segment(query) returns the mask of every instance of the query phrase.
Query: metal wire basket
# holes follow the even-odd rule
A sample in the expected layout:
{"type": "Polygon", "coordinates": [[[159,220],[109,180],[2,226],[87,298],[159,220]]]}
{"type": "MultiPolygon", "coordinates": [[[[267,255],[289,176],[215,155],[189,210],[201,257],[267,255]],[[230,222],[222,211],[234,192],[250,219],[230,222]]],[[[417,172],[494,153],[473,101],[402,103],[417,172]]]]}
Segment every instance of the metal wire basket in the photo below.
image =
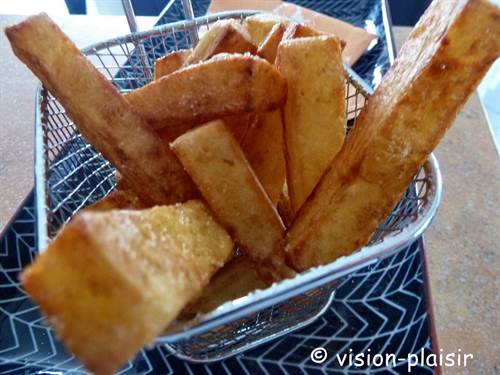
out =
{"type": "MultiPolygon", "coordinates": [[[[406,247],[422,234],[436,213],[441,194],[441,177],[436,159],[431,155],[408,189],[405,195],[383,225],[378,230],[369,244],[350,256],[342,258],[328,265],[315,268],[266,289],[227,303],[210,313],[199,317],[188,323],[174,325],[158,340],[178,356],[187,360],[204,362],[222,359],[302,327],[321,315],[329,305],[337,283],[344,277],[363,267],[406,247]]],[[[80,209],[100,199],[115,188],[115,170],[79,133],[59,102],[41,87],[37,93],[36,122],[36,154],[35,169],[36,183],[38,248],[42,250],[63,225],[80,209]]],[[[151,81],[155,59],[171,51],[193,46],[198,40],[198,33],[220,19],[234,18],[241,20],[256,12],[242,11],[222,13],[161,26],[149,31],[132,34],[91,46],[83,51],[99,70],[123,92],[133,90],[151,81]]],[[[353,71],[346,67],[348,75],[346,109],[349,129],[355,125],[357,116],[369,98],[371,90],[353,71]]]]}

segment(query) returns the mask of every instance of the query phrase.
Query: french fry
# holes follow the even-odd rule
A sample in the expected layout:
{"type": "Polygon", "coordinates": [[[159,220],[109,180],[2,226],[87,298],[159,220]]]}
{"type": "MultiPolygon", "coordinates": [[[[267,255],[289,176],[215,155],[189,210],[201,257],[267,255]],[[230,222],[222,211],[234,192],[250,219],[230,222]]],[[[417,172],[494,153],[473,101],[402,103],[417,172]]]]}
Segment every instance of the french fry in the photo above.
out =
{"type": "Polygon", "coordinates": [[[294,214],[292,210],[288,193],[288,189],[286,183],[285,183],[281,194],[278,203],[277,208],[280,216],[287,229],[291,226],[293,220],[294,214]]]}
{"type": "Polygon", "coordinates": [[[149,205],[174,203],[192,198],[197,194],[196,188],[166,144],[162,142],[145,121],[135,112],[112,84],[84,57],[73,43],[45,13],[29,18],[17,25],[6,28],[5,32],[17,57],[27,65],[64,107],[83,136],[114,165],[127,180],[134,191],[144,203],[149,205]]]}
{"type": "Polygon", "coordinates": [[[286,172],[284,153],[284,144],[283,127],[280,110],[260,114],[256,122],[250,126],[246,135],[241,144],[245,155],[248,161],[268,195],[274,206],[276,206],[282,191],[285,182],[286,172]]]}
{"type": "MultiPolygon", "coordinates": [[[[194,50],[186,50],[174,52],[158,60],[155,65],[155,79],[157,79],[174,72],[184,65],[188,65],[206,60],[219,53],[240,53],[249,52],[254,54],[256,51],[256,47],[250,40],[249,34],[239,22],[235,20],[223,20],[215,23],[206,34],[204,34],[194,50]],[[157,66],[160,62],[160,72],[158,72],[157,66]],[[182,51],[182,56],[175,55],[182,51]]],[[[255,120],[255,114],[237,115],[227,116],[223,119],[235,136],[239,143],[243,139],[249,127],[255,120]]],[[[169,142],[173,141],[181,134],[189,129],[182,126],[176,126],[179,131],[164,130],[160,130],[161,138],[169,142]]]]}
{"type": "Polygon", "coordinates": [[[128,102],[145,118],[150,121],[151,125],[158,128],[175,126],[179,124],[194,126],[210,120],[220,118],[231,115],[272,110],[281,106],[286,98],[286,82],[279,72],[268,62],[255,56],[232,54],[219,54],[207,61],[194,65],[186,67],[149,84],[126,95],[128,102]],[[165,95],[165,93],[175,93],[175,95],[165,95]]]}
{"type": "Polygon", "coordinates": [[[270,285],[265,283],[259,275],[255,268],[255,264],[247,256],[239,256],[234,258],[226,264],[216,273],[202,293],[193,303],[188,305],[183,311],[181,319],[189,319],[199,314],[207,313],[215,309],[224,303],[244,296],[253,291],[266,288],[270,285]]]}
{"type": "MultiPolygon", "coordinates": [[[[242,142],[248,132],[249,128],[254,124],[258,116],[255,114],[244,114],[240,115],[227,116],[222,119],[239,143],[242,142]]],[[[193,126],[189,124],[178,124],[177,126],[171,127],[167,127],[157,130],[157,133],[162,141],[168,144],[173,141],[181,135],[192,129],[193,126]]]]}
{"type": "Polygon", "coordinates": [[[240,145],[246,137],[248,133],[250,128],[255,124],[259,116],[255,114],[245,114],[243,115],[226,116],[222,119],[235,138],[240,145]]]}
{"type": "Polygon", "coordinates": [[[248,163],[239,145],[222,121],[213,121],[190,131],[174,141],[171,146],[188,173],[192,177],[214,214],[246,254],[257,262],[277,257],[282,257],[284,227],[275,209],[248,163]]]}
{"type": "MultiPolygon", "coordinates": [[[[286,172],[285,168],[283,128],[280,109],[279,110],[259,114],[256,121],[250,126],[242,143],[241,144],[246,157],[270,198],[274,206],[278,202],[285,179],[286,172]]],[[[286,28],[283,23],[277,23],[272,28],[267,36],[260,45],[257,53],[261,57],[265,59],[270,63],[274,63],[278,46],[286,28]]]]}
{"type": "Polygon", "coordinates": [[[395,62],[362,112],[346,143],[311,196],[298,214],[288,234],[288,251],[290,262],[299,270],[330,262],[341,256],[347,255],[367,243],[379,225],[384,221],[403,194],[411,180],[452,123],[457,113],[493,62],[500,54],[500,8],[485,0],[454,1],[444,0],[435,0],[426,11],[403,46],[395,62]]]}
{"type": "Polygon", "coordinates": [[[298,23],[293,22],[288,25],[286,30],[283,36],[284,41],[297,38],[312,37],[321,35],[321,33],[310,27],[306,25],[298,23]]]}
{"type": "Polygon", "coordinates": [[[288,97],[283,112],[285,135],[285,151],[287,170],[287,183],[292,211],[296,213],[318,182],[324,172],[342,146],[345,136],[345,75],[342,63],[340,42],[338,38],[329,36],[316,37],[287,40],[280,44],[276,64],[288,81],[288,97]]]}
{"type": "MultiPolygon", "coordinates": [[[[297,38],[312,37],[316,36],[325,35],[311,27],[303,24],[293,22],[288,25],[283,36],[282,40],[284,41],[297,38]]],[[[343,51],[346,45],[345,41],[339,38],[340,43],[342,51],[343,51]]],[[[335,36],[334,34],[329,36],[335,36]]]]}
{"type": "MultiPolygon", "coordinates": [[[[256,53],[256,47],[252,42],[248,32],[237,20],[221,20],[212,25],[210,29],[201,39],[196,47],[192,57],[186,63],[186,65],[206,60],[219,53],[243,53],[248,52],[252,54],[256,53]]],[[[243,140],[249,128],[256,121],[256,115],[252,114],[225,116],[223,120],[235,137],[239,143],[243,140]]]]}
{"type": "Polygon", "coordinates": [[[87,211],[107,211],[115,209],[142,209],[148,207],[143,203],[140,200],[134,192],[129,190],[117,190],[110,193],[105,197],[89,206],[84,209],[87,211]]]}
{"type": "Polygon", "coordinates": [[[243,25],[250,35],[251,39],[256,46],[260,45],[269,33],[275,24],[282,23],[287,26],[290,22],[289,19],[284,17],[272,14],[256,14],[256,15],[248,17],[243,21],[243,25]]]}
{"type": "Polygon", "coordinates": [[[257,51],[257,55],[265,59],[272,64],[274,64],[276,58],[278,46],[282,39],[286,29],[286,26],[282,23],[278,23],[273,26],[269,33],[260,45],[257,51]]]}
{"type": "Polygon", "coordinates": [[[154,72],[154,79],[157,80],[164,76],[168,75],[174,72],[183,66],[184,62],[188,59],[192,52],[191,48],[171,52],[155,61],[154,72]]]}
{"type": "Polygon", "coordinates": [[[112,374],[143,346],[152,342],[189,302],[198,296],[208,283],[210,278],[233,255],[233,243],[227,233],[214,220],[201,201],[192,201],[172,206],[161,206],[146,210],[133,211],[119,210],[104,212],[83,212],[75,216],[72,220],[58,235],[43,254],[24,270],[21,276],[22,286],[39,305],[58,335],[66,345],[89,370],[98,374],[112,374]]]}
{"type": "Polygon", "coordinates": [[[199,41],[192,53],[186,60],[184,65],[194,64],[208,59],[217,54],[224,53],[243,53],[248,52],[255,55],[257,47],[252,42],[249,34],[243,26],[236,20],[221,20],[212,25],[199,41]]]}

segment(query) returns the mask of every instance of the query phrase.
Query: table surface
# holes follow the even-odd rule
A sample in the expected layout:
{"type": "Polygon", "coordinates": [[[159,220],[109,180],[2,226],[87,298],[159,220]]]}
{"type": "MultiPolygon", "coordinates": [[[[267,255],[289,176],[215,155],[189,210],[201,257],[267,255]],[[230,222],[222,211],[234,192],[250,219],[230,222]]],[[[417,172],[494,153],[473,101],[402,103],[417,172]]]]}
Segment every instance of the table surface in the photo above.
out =
{"type": "MultiPolygon", "coordinates": [[[[500,317],[499,309],[500,297],[499,233],[500,223],[500,163],[478,99],[475,93],[461,112],[452,128],[435,152],[440,163],[444,182],[444,194],[437,218],[426,234],[427,264],[439,346],[444,353],[461,351],[474,354],[473,367],[465,370],[477,373],[492,373],[500,367],[499,357],[500,317]]],[[[4,226],[33,186],[34,116],[34,95],[37,81],[27,69],[13,55],[3,33],[0,34],[0,112],[2,116],[0,120],[0,231],[4,226]]],[[[55,19],[71,38],[81,47],[96,41],[123,34],[129,30],[124,17],[102,16],[69,16],[55,19]]],[[[408,28],[394,27],[396,45],[400,45],[409,32],[408,28]]],[[[17,22],[23,17],[15,16],[0,16],[0,29],[17,22]]],[[[460,371],[453,369],[454,374],[460,371]]]]}

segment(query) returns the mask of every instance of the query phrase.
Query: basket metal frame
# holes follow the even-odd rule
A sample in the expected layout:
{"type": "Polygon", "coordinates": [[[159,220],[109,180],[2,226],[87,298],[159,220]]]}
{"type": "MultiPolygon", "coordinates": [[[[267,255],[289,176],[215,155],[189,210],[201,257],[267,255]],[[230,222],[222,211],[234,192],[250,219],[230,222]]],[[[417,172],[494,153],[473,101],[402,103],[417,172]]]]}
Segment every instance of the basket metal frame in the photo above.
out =
{"type": "MultiPolygon", "coordinates": [[[[299,324],[277,333],[244,342],[236,348],[231,348],[209,358],[192,356],[178,351],[172,344],[186,340],[217,329],[229,323],[250,316],[295,297],[336,282],[344,277],[381,259],[391,255],[418,239],[430,224],[437,211],[441,199],[442,183],[438,162],[432,153],[420,173],[423,177],[419,181],[425,185],[425,196],[416,198],[417,210],[415,218],[396,233],[368,245],[351,255],[339,259],[327,265],[314,268],[302,273],[291,279],[280,282],[267,289],[256,291],[248,296],[226,303],[215,310],[179,327],[177,331],[166,334],[157,339],[157,343],[164,344],[175,354],[184,359],[195,362],[208,362],[222,359],[231,356],[302,327],[310,323],[323,314],[333,298],[334,289],[330,292],[323,305],[319,306],[315,314],[304,317],[299,324]]],[[[50,202],[51,188],[49,184],[50,161],[47,152],[48,138],[47,120],[50,115],[47,110],[48,94],[43,88],[39,86],[36,97],[35,134],[36,141],[35,166],[37,220],[37,239],[38,249],[42,252],[49,240],[48,229],[51,215],[50,202]]],[[[91,55],[101,50],[124,44],[133,44],[139,51],[143,50],[143,41],[148,38],[162,37],[166,34],[184,32],[196,36],[191,38],[192,43],[196,42],[199,28],[210,24],[220,19],[235,18],[241,20],[257,11],[225,12],[173,23],[157,27],[149,31],[138,32],[92,45],[82,50],[84,54],[91,55]]],[[[366,99],[372,94],[371,88],[354,72],[346,66],[349,84],[356,88],[354,120],[358,113],[358,92],[366,99]]],[[[140,61],[144,66],[144,75],[148,78],[148,64],[142,53],[140,61]]]]}

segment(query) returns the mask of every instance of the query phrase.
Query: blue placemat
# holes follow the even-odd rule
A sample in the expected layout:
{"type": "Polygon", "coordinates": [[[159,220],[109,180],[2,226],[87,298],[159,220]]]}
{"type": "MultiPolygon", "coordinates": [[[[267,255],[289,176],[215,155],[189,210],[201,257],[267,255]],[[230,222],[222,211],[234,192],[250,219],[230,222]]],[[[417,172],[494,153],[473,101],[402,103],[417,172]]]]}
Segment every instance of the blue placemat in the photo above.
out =
{"type": "MultiPolygon", "coordinates": [[[[410,353],[431,353],[432,347],[426,302],[421,240],[397,254],[350,276],[338,288],[331,306],[324,316],[305,328],[232,358],[213,364],[190,364],[178,359],[163,346],[157,346],[149,350],[143,350],[122,370],[121,374],[210,373],[354,373],[407,373],[407,358],[410,353]],[[394,365],[380,366],[372,362],[368,364],[368,356],[392,354],[399,359],[394,365]],[[309,356],[315,347],[325,347],[329,358],[322,364],[314,363],[309,356]],[[364,353],[364,367],[349,362],[349,355],[364,353]],[[346,363],[339,362],[346,354],[346,363]]],[[[37,308],[21,289],[17,278],[20,270],[36,256],[34,196],[30,194],[0,240],[0,373],[23,374],[59,372],[68,373],[84,373],[82,367],[64,348],[45,324],[37,308]]],[[[354,69],[369,83],[375,85],[389,67],[389,51],[383,21],[383,8],[380,0],[344,0],[332,1],[294,0],[293,2],[377,32],[377,43],[354,65],[354,69]]],[[[181,2],[177,0],[163,16],[159,24],[175,21],[184,18],[181,2]]],[[[197,0],[193,2],[195,16],[205,14],[209,0],[197,0]]],[[[419,365],[412,369],[413,374],[433,373],[432,369],[419,365]]]]}

